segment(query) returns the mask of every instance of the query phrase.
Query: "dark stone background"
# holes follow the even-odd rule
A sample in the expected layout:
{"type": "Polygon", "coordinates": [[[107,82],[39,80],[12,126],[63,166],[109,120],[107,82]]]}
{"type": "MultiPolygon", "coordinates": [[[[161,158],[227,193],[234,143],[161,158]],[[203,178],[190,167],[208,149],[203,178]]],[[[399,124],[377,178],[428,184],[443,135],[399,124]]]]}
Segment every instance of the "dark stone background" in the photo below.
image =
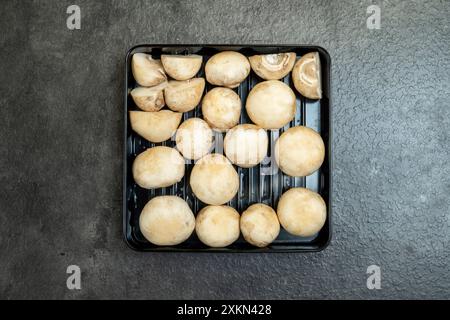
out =
{"type": "Polygon", "coordinates": [[[85,1],[3,1],[0,10],[0,183],[0,298],[189,298],[450,298],[450,136],[450,1],[373,1],[382,8],[381,30],[366,29],[367,7],[372,1],[274,1],[85,1]],[[327,250],[316,254],[145,254],[131,251],[122,240],[121,190],[122,186],[122,99],[125,53],[131,46],[142,43],[215,43],[317,44],[327,49],[332,57],[332,85],[334,132],[333,240],[327,250]],[[78,3],[82,12],[82,30],[70,32],[66,27],[66,7],[78,3]],[[72,263],[82,268],[82,291],[69,291],[66,287],[66,269],[72,263]],[[366,268],[372,264],[380,265],[382,272],[382,290],[366,289],[366,268]]]}

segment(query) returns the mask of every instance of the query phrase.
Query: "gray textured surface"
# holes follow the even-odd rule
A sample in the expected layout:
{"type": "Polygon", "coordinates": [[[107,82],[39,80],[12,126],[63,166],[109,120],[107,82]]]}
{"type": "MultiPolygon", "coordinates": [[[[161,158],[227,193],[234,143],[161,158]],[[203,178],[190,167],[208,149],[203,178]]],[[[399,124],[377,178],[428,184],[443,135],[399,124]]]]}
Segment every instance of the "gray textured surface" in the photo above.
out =
{"type": "Polygon", "coordinates": [[[380,298],[450,298],[450,136],[450,50],[449,1],[374,1],[382,7],[381,30],[367,30],[366,25],[366,8],[372,1],[94,1],[2,1],[0,12],[0,143],[0,298],[380,298]],[[140,254],[127,249],[121,237],[121,159],[123,63],[127,48],[140,43],[297,43],[322,45],[333,56],[332,85],[334,128],[334,235],[329,249],[317,254],[140,254]],[[66,266],[77,263],[82,269],[82,290],[74,292],[66,289],[66,266]],[[66,7],[75,2],[82,11],[82,30],[70,32],[66,27],[66,7]],[[366,267],[377,263],[382,269],[382,290],[369,291],[366,287],[366,267]]]}

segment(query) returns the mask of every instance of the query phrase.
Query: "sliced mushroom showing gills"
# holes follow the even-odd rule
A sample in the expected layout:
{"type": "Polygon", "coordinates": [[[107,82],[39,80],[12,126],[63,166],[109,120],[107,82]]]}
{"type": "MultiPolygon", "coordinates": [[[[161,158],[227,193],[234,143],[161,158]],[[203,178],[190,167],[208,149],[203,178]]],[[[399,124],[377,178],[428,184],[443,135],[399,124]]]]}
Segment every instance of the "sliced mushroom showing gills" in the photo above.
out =
{"type": "Polygon", "coordinates": [[[294,85],[298,92],[305,97],[311,99],[322,99],[321,71],[321,67],[320,58],[318,52],[313,52],[303,55],[296,63],[292,71],[292,77],[294,85]]]}
{"type": "Polygon", "coordinates": [[[130,93],[135,103],[141,110],[153,112],[158,111],[165,106],[164,94],[163,90],[167,85],[166,81],[154,87],[138,87],[134,89],[130,93]]]}
{"type": "Polygon", "coordinates": [[[162,55],[161,59],[165,72],[171,77],[176,80],[187,80],[193,78],[197,74],[201,67],[203,58],[199,55],[193,55],[162,55]]]}
{"type": "Polygon", "coordinates": [[[171,138],[175,133],[181,121],[182,113],[178,113],[167,110],[162,110],[157,112],[129,111],[131,127],[134,131],[144,138],[151,142],[157,143],[165,141],[171,138]]]}
{"type": "Polygon", "coordinates": [[[205,80],[202,78],[194,78],[189,80],[179,81],[173,80],[169,81],[168,86],[164,90],[164,95],[166,104],[171,110],[179,112],[187,112],[195,108],[199,104],[202,97],[205,86],[205,80]]]}
{"type": "Polygon", "coordinates": [[[286,53],[271,54],[259,55],[255,55],[249,58],[250,64],[253,70],[257,75],[263,79],[268,80],[278,80],[283,78],[291,72],[294,66],[296,59],[296,53],[290,52],[286,53]]]}
{"type": "Polygon", "coordinates": [[[132,56],[131,66],[133,75],[137,83],[142,86],[147,87],[155,86],[167,80],[167,78],[160,60],[153,59],[150,54],[141,53],[137,53],[132,56]]]}

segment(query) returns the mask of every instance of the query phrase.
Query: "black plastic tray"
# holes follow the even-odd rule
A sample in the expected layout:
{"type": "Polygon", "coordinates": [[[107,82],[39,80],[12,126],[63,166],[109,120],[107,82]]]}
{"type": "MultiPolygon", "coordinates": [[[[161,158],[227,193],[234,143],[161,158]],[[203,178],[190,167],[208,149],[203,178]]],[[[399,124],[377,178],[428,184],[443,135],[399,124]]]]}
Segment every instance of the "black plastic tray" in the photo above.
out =
{"type": "MultiPolygon", "coordinates": [[[[313,252],[322,250],[327,246],[331,238],[331,158],[332,152],[331,143],[330,56],[323,48],[315,46],[277,45],[259,45],[255,46],[241,45],[139,45],[130,49],[126,57],[125,82],[124,133],[123,218],[123,230],[126,243],[133,249],[141,251],[202,252],[313,252]],[[272,206],[275,210],[278,200],[282,193],[292,187],[306,187],[321,194],[327,205],[327,219],[321,231],[313,237],[304,238],[291,235],[281,228],[278,238],[268,248],[257,248],[247,243],[241,236],[235,243],[225,248],[209,248],[199,241],[194,232],[188,240],[181,244],[171,247],[162,247],[151,244],[144,238],[139,229],[139,216],[144,206],[151,198],[161,195],[176,195],[185,199],[195,214],[206,205],[194,196],[189,186],[189,177],[194,162],[187,160],[185,176],[182,181],[171,187],[148,190],[141,188],[134,182],[131,169],[135,157],[146,149],[158,145],[175,146],[173,139],[159,144],[150,143],[131,130],[127,111],[138,110],[129,94],[136,84],[131,71],[131,58],[134,53],[143,52],[151,54],[156,59],[163,53],[184,54],[194,53],[204,56],[203,66],[197,76],[204,77],[204,65],[209,58],[216,53],[225,50],[237,51],[247,56],[263,53],[296,52],[298,58],[311,51],[319,51],[322,67],[322,77],[323,97],[320,101],[309,100],[301,96],[294,88],[289,75],[281,80],[292,87],[297,96],[297,112],[295,118],[290,124],[279,130],[268,131],[269,139],[269,158],[272,153],[275,141],[283,131],[292,126],[303,125],[313,128],[320,133],[326,146],[325,160],[321,168],[311,176],[296,178],[285,175],[276,167],[275,161],[267,162],[253,168],[247,169],[236,167],[240,180],[240,188],[237,195],[228,204],[242,213],[249,205],[260,202],[272,206]],[[260,175],[261,172],[269,173],[272,169],[274,174],[260,175]]],[[[245,111],[245,101],[250,89],[263,80],[252,71],[249,76],[236,90],[243,103],[240,123],[251,123],[245,111]]],[[[198,105],[194,110],[183,114],[183,120],[193,117],[201,117],[201,109],[198,105]]],[[[220,147],[222,133],[216,133],[216,141],[220,147]]],[[[205,93],[214,87],[207,82],[205,93]]]]}

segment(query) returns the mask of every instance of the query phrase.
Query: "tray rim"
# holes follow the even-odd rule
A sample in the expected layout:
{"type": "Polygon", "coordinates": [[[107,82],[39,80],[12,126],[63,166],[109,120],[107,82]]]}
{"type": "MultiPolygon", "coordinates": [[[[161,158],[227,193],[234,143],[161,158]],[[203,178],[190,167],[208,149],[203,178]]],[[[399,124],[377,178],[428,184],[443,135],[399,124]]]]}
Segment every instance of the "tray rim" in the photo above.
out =
{"type": "Polygon", "coordinates": [[[334,128],[333,127],[333,114],[331,90],[331,84],[332,72],[331,74],[332,60],[328,51],[321,46],[312,44],[260,44],[256,43],[250,44],[180,44],[176,43],[164,44],[146,44],[142,43],[133,46],[127,50],[125,58],[124,83],[123,125],[122,156],[123,163],[122,168],[122,237],[128,247],[134,251],[138,252],[155,253],[159,252],[170,253],[272,253],[312,253],[324,251],[330,245],[333,235],[332,215],[333,209],[333,196],[332,192],[333,188],[333,145],[332,141],[334,128]],[[328,186],[327,221],[328,219],[328,239],[324,244],[316,248],[306,246],[303,248],[294,248],[290,249],[286,248],[278,249],[263,248],[245,249],[215,248],[195,249],[164,246],[146,249],[139,248],[132,243],[127,235],[127,203],[126,199],[127,189],[127,145],[128,97],[128,87],[129,61],[134,50],[143,47],[210,47],[214,48],[221,47],[261,47],[296,48],[316,50],[320,52],[326,58],[328,67],[328,80],[326,84],[329,91],[328,98],[328,137],[327,150],[328,154],[327,159],[329,169],[328,186]]]}

